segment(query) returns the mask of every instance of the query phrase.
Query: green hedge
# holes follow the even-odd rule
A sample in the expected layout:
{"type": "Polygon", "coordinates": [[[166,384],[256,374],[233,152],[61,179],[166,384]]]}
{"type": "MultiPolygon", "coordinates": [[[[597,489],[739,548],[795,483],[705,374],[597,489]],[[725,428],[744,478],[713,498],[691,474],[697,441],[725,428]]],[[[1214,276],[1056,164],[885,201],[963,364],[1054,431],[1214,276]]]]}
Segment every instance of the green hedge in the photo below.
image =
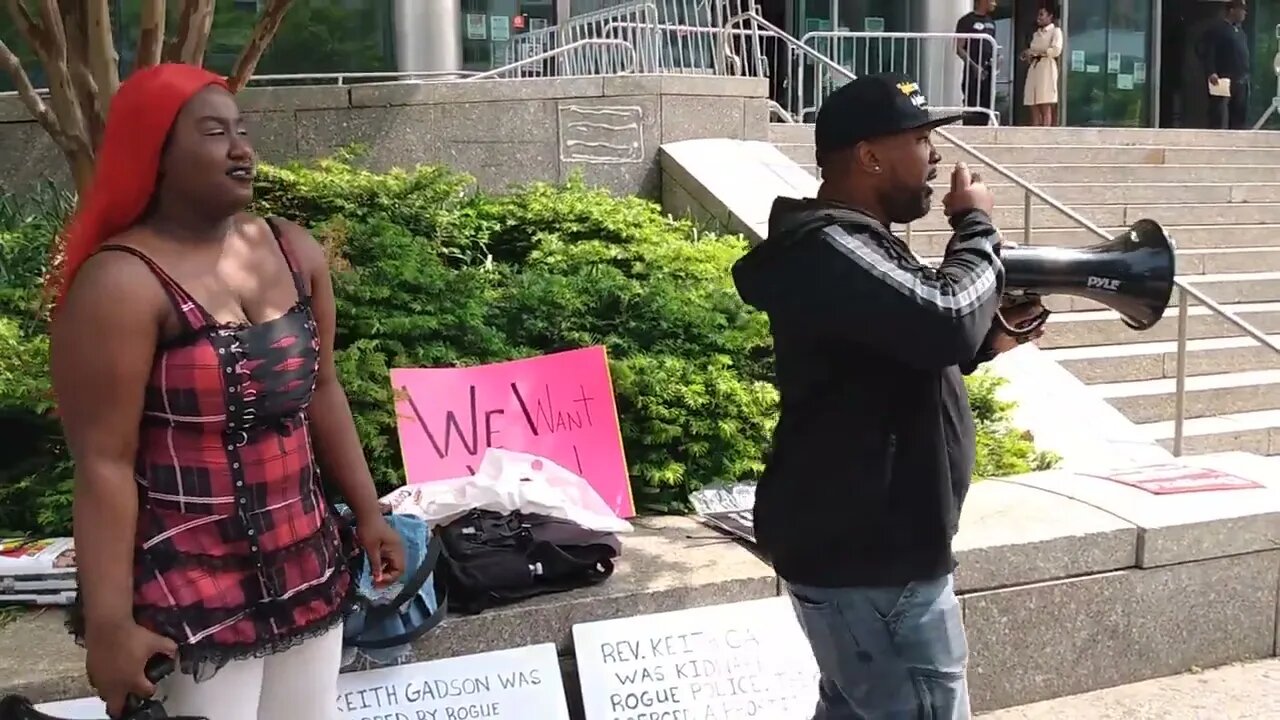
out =
{"type": "MultiPolygon", "coordinates": [[[[438,167],[380,174],[357,169],[346,156],[311,164],[262,168],[257,210],[303,222],[329,248],[334,267],[338,312],[337,360],[375,478],[384,490],[403,482],[388,368],[483,363],[596,344],[607,345],[625,447],[638,504],[646,511],[682,511],[689,490],[709,481],[752,479],[760,472],[777,409],[767,320],[742,304],[732,286],[729,266],[747,250],[742,238],[705,232],[688,222],[669,219],[654,204],[638,199],[620,199],[573,182],[560,187],[537,183],[497,197],[476,192],[469,178],[438,167]]],[[[0,414],[30,431],[35,442],[0,488],[0,529],[62,531],[68,523],[68,467],[47,407],[46,346],[35,311],[48,227],[11,212],[17,222],[0,233],[0,260],[15,267],[0,294],[6,319],[1,327],[0,414]]],[[[980,373],[969,381],[979,428],[979,475],[1003,475],[1043,467],[1052,461],[1008,423],[1008,406],[995,399],[998,378],[980,373]]]]}

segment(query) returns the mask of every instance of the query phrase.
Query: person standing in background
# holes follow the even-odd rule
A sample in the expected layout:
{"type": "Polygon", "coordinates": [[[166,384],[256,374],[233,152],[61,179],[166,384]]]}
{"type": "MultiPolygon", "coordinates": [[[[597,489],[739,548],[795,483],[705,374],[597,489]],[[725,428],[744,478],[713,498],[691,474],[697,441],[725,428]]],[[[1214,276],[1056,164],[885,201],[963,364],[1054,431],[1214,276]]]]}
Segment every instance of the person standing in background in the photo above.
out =
{"type": "Polygon", "coordinates": [[[1250,86],[1250,55],[1246,35],[1241,27],[1247,15],[1246,0],[1233,0],[1228,3],[1222,20],[1209,26],[1200,43],[1201,58],[1207,75],[1209,99],[1209,129],[1245,129],[1250,86]],[[1224,81],[1228,87],[1222,88],[1224,81]]]}
{"type": "Polygon", "coordinates": [[[964,114],[963,125],[989,125],[993,117],[986,112],[973,110],[979,108],[989,111],[993,108],[996,24],[992,16],[996,8],[996,0],[976,0],[973,11],[962,16],[957,23],[955,32],[959,35],[988,35],[991,42],[978,38],[956,38],[956,53],[964,62],[962,79],[965,107],[970,110],[964,114]]]}
{"type": "Polygon", "coordinates": [[[1024,87],[1024,104],[1030,108],[1032,126],[1052,126],[1057,124],[1057,112],[1059,81],[1058,59],[1062,54],[1064,43],[1062,31],[1055,25],[1056,13],[1050,6],[1041,6],[1037,16],[1037,28],[1027,49],[1022,52],[1021,59],[1029,64],[1024,87]]]}

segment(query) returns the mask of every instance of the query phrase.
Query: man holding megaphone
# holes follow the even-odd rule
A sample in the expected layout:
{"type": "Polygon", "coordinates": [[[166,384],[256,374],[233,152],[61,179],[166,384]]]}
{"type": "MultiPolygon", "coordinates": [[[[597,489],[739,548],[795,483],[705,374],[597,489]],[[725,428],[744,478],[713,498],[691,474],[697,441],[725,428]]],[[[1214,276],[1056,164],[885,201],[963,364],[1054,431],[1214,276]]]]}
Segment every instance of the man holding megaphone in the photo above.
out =
{"type": "Polygon", "coordinates": [[[768,237],[734,265],[734,280],[744,301],[768,314],[773,334],[781,411],[767,468],[757,488],[754,522],[759,545],[785,581],[822,673],[817,720],[844,718],[959,720],[971,717],[966,680],[967,646],[951,577],[955,564],[951,545],[975,460],[975,429],[962,376],[1022,341],[1039,337],[1045,313],[1035,298],[1006,310],[998,322],[1005,282],[1001,238],[991,219],[993,196],[980,177],[957,164],[942,204],[954,232],[939,266],[924,265],[889,228],[918,220],[929,212],[940,159],[931,131],[962,116],[933,114],[915,82],[897,74],[862,76],[835,91],[819,109],[814,145],[823,180],[817,199],[778,198],[771,213],[768,237]]]}

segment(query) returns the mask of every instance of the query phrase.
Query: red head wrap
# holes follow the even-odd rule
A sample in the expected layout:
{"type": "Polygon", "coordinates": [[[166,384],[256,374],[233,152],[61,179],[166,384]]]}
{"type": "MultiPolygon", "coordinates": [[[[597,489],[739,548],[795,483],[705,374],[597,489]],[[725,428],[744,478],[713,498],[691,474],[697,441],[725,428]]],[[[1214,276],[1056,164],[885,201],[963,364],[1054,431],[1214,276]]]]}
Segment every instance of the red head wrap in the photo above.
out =
{"type": "Polygon", "coordinates": [[[63,259],[57,272],[50,279],[55,303],[61,300],[82,264],[103,243],[134,225],[146,210],[155,190],[161,155],[171,128],[182,107],[195,95],[210,85],[227,88],[225,79],[201,68],[183,64],[168,63],[142,69],[134,73],[120,86],[111,103],[101,142],[97,150],[95,173],[90,187],[79,200],[78,209],[63,232],[63,259]]]}

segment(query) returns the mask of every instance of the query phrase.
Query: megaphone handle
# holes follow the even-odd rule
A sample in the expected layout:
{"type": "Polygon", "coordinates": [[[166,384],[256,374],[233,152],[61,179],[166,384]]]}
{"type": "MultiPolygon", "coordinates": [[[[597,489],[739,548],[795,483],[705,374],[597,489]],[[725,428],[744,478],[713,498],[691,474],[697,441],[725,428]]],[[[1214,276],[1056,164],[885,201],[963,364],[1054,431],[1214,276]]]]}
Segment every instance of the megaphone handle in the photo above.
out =
{"type": "Polygon", "coordinates": [[[1024,343],[1045,324],[1052,313],[1047,309],[1043,309],[1036,317],[1021,327],[1015,328],[1008,323],[1000,310],[996,311],[995,318],[1004,333],[1014,338],[1019,343],[1024,343]]]}
{"type": "MultiPolygon", "coordinates": [[[[152,717],[164,717],[164,714],[157,715],[149,709],[149,699],[130,694],[126,697],[122,717],[128,720],[146,720],[152,717]]],[[[144,672],[149,682],[156,684],[173,672],[176,666],[173,659],[165,655],[157,654],[150,659],[146,664],[144,672]]]]}

